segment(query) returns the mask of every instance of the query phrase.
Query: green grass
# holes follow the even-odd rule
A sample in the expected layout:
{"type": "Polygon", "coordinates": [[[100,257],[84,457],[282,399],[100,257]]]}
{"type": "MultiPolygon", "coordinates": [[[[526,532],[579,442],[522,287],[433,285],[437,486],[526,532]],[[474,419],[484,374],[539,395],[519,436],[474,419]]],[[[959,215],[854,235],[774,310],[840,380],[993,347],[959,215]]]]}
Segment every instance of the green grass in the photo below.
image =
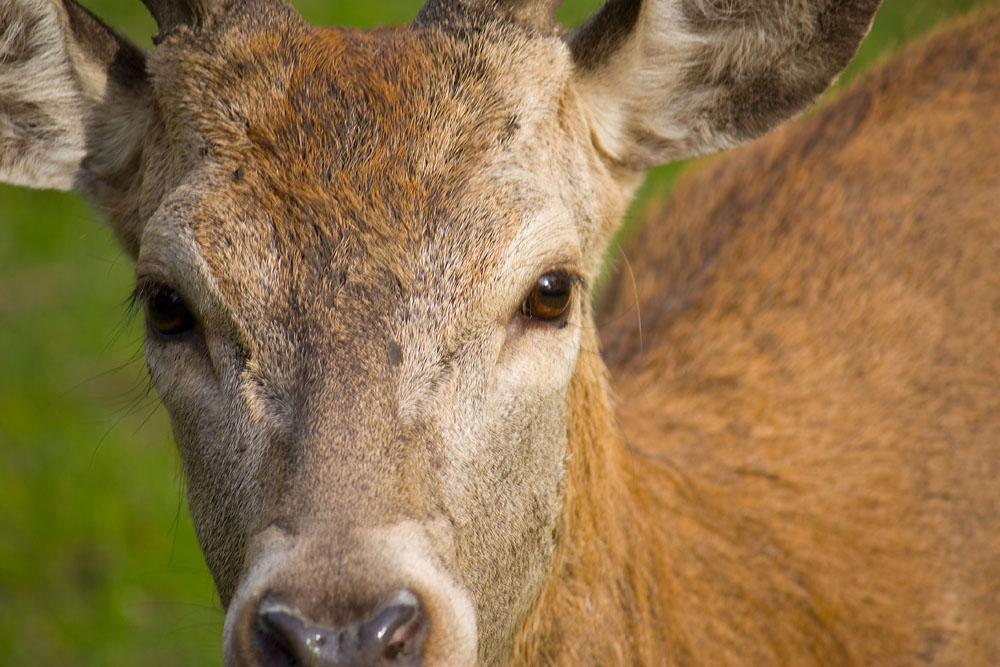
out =
{"type": "MultiPolygon", "coordinates": [[[[140,327],[126,319],[124,301],[131,288],[131,268],[103,226],[77,196],[52,192],[35,192],[0,186],[0,536],[0,665],[156,666],[218,664],[222,614],[182,504],[182,486],[167,419],[150,393],[141,360],[140,327]]],[[[873,32],[850,71],[852,76],[936,23],[979,3],[972,0],[889,0],[883,9],[873,32]]],[[[351,3],[304,0],[296,4],[312,23],[364,25],[407,22],[418,6],[405,0],[351,3]]],[[[99,0],[88,6],[146,47],[154,27],[138,0],[99,0]]],[[[676,166],[658,169],[643,190],[643,198],[663,196],[679,170],[676,166]]],[[[598,3],[581,1],[563,8],[563,20],[575,24],[598,3]]]]}

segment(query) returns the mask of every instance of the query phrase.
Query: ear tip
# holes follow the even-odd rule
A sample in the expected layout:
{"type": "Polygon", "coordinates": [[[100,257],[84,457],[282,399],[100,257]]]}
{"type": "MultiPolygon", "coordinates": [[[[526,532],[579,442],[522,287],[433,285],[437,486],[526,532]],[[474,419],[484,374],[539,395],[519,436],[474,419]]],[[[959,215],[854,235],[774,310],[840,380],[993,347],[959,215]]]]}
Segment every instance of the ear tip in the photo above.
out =
{"type": "Polygon", "coordinates": [[[153,39],[154,44],[159,44],[171,31],[182,26],[199,27],[203,26],[233,3],[225,3],[221,0],[141,0],[155,20],[159,29],[153,39]]]}
{"type": "Polygon", "coordinates": [[[519,24],[525,25],[544,32],[552,32],[557,28],[556,14],[563,0],[428,0],[420,13],[425,16],[432,16],[437,14],[436,10],[442,8],[442,4],[474,11],[497,15],[519,24]]]}
{"type": "Polygon", "coordinates": [[[829,62],[831,70],[830,80],[831,84],[852,59],[870,31],[883,0],[856,0],[850,9],[828,9],[826,13],[832,16],[826,23],[819,38],[829,46],[830,57],[829,62]]]}
{"type": "Polygon", "coordinates": [[[755,138],[798,113],[823,92],[851,60],[869,29],[882,0],[760,0],[752,4],[738,0],[656,0],[610,0],[568,42],[584,86],[580,87],[597,121],[594,126],[611,156],[640,170],[677,159],[731,147],[755,138]]]}

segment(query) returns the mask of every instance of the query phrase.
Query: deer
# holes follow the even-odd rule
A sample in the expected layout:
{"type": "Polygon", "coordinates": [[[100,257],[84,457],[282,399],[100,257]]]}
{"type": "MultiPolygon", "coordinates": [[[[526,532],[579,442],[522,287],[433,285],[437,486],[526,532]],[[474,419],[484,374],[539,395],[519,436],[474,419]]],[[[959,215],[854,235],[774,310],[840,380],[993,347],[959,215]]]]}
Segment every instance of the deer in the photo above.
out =
{"type": "Polygon", "coordinates": [[[73,0],[0,0],[0,181],[80,192],[102,212],[135,267],[149,375],[169,414],[185,474],[189,511],[226,615],[222,649],[226,665],[367,665],[996,664],[1000,659],[1000,223],[994,206],[999,189],[1000,17],[988,14],[920,44],[819,111],[702,168],[643,227],[628,266],[595,306],[594,285],[607,248],[644,174],[655,165],[735,147],[767,134],[816,99],[848,63],[878,10],[879,0],[611,0],[574,31],[558,26],[555,0],[429,0],[409,26],[368,31],[311,27],[281,0],[143,0],[159,26],[151,52],[135,47],[73,0]]]}

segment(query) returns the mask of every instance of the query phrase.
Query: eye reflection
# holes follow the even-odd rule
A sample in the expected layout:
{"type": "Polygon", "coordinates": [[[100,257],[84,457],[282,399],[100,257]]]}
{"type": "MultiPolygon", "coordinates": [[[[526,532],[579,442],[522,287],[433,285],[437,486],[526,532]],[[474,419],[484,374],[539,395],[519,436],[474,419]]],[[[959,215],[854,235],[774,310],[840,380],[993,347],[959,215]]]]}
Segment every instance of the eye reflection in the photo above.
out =
{"type": "Polygon", "coordinates": [[[532,290],[523,303],[521,309],[522,315],[530,319],[548,322],[560,320],[564,317],[568,310],[572,294],[573,280],[566,272],[560,271],[546,273],[538,278],[532,290]]]}

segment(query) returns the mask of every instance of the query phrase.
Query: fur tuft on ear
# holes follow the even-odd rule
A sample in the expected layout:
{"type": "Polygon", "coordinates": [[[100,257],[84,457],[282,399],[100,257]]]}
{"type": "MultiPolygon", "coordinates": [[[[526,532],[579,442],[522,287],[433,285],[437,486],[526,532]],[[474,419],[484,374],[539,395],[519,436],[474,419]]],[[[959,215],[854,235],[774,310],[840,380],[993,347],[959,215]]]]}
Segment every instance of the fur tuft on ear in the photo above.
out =
{"type": "Polygon", "coordinates": [[[830,84],[849,61],[867,32],[881,0],[610,0],[587,24],[567,37],[578,69],[575,84],[590,118],[595,145],[613,164],[635,172],[670,161],[731,147],[760,135],[804,108],[830,84]]]}
{"type": "Polygon", "coordinates": [[[222,0],[141,0],[157,23],[159,30],[153,41],[158,42],[168,33],[182,26],[199,27],[209,23],[214,16],[221,11],[222,0]]]}
{"type": "Polygon", "coordinates": [[[32,187],[82,191],[100,201],[102,193],[122,180],[122,171],[135,162],[147,124],[151,93],[145,72],[144,54],[101,23],[97,18],[70,0],[0,0],[0,181],[32,187]]]}

